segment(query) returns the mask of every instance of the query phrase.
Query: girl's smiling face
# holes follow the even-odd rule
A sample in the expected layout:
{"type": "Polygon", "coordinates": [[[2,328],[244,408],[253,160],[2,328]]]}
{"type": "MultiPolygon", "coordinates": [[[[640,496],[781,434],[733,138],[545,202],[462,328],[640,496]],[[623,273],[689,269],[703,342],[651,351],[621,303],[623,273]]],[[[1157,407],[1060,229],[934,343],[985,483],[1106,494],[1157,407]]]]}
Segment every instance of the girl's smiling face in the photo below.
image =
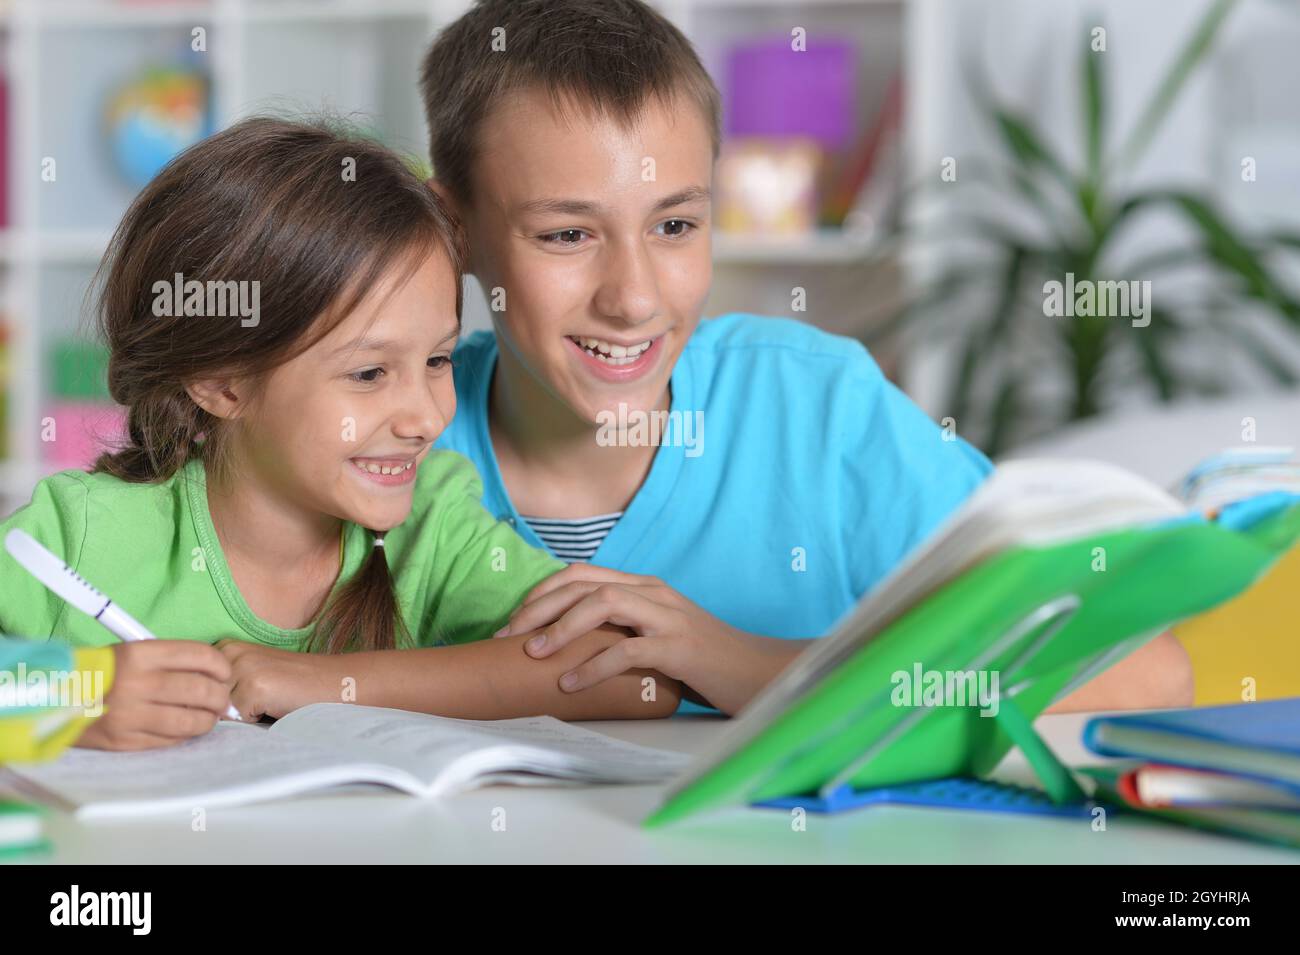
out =
{"type": "Polygon", "coordinates": [[[249,392],[257,395],[236,429],[234,452],[240,467],[254,470],[258,480],[296,507],[350,521],[381,532],[400,524],[410,512],[418,463],[454,416],[456,403],[451,356],[460,329],[456,311],[456,277],[445,252],[427,253],[412,270],[410,261],[393,264],[352,312],[304,352],[274,369],[249,392]]]}

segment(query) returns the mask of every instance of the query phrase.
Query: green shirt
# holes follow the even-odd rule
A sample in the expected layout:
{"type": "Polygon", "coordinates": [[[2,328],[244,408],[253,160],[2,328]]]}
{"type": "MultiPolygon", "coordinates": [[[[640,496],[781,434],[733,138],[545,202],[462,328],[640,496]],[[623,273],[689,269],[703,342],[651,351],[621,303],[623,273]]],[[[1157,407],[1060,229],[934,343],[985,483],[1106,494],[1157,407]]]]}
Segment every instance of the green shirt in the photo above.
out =
{"type": "MultiPolygon", "coordinates": [[[[172,478],[157,484],[129,483],[108,475],[69,470],[47,477],[35,487],[31,502],[0,523],[0,540],[14,527],[25,530],[159,637],[211,641],[232,637],[290,650],[304,650],[313,628],[279,629],[254,615],[233,580],[211,521],[203,463],[193,459],[172,478]]],[[[434,451],[419,466],[410,516],[385,536],[385,550],[398,602],[414,647],[474,641],[493,634],[533,586],[565,565],[525,543],[510,526],[493,518],[480,504],[482,488],[474,466],[454,452],[434,451]]],[[[59,638],[78,646],[103,646],[118,639],[90,617],[68,606],[30,575],[6,550],[0,550],[0,633],[29,638],[59,638]]],[[[345,523],[338,589],[358,571],[373,548],[371,535],[359,525],[345,523]]]]}

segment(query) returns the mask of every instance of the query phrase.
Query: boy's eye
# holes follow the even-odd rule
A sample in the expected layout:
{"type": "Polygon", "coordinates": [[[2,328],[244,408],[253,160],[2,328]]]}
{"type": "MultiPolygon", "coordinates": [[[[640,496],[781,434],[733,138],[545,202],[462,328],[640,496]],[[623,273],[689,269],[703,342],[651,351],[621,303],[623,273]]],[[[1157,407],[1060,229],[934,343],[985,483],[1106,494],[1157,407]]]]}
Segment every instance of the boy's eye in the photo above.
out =
{"type": "Polygon", "coordinates": [[[543,242],[563,246],[570,247],[579,243],[585,235],[585,231],[578,229],[566,229],[544,234],[539,237],[543,242]]]}
{"type": "Polygon", "coordinates": [[[352,373],[347,376],[352,380],[361,383],[374,383],[383,372],[382,368],[376,367],[352,373]]]}
{"type": "Polygon", "coordinates": [[[453,364],[451,357],[439,355],[430,357],[427,362],[427,367],[432,370],[439,371],[451,368],[453,364]]]}
{"type": "Polygon", "coordinates": [[[663,234],[671,238],[678,238],[687,234],[696,227],[694,224],[684,220],[676,219],[670,219],[661,224],[659,228],[664,230],[663,234]]]}

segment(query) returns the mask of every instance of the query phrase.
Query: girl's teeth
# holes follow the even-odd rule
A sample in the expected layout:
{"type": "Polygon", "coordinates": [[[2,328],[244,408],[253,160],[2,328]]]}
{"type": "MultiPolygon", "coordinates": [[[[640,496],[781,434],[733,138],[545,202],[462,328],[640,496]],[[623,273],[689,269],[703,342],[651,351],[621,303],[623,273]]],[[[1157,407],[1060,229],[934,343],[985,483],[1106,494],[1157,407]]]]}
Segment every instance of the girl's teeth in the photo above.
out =
{"type": "Polygon", "coordinates": [[[376,474],[391,475],[400,473],[411,468],[414,462],[408,462],[407,464],[398,466],[382,466],[372,463],[365,463],[354,460],[354,464],[362,470],[372,474],[376,474]]]}

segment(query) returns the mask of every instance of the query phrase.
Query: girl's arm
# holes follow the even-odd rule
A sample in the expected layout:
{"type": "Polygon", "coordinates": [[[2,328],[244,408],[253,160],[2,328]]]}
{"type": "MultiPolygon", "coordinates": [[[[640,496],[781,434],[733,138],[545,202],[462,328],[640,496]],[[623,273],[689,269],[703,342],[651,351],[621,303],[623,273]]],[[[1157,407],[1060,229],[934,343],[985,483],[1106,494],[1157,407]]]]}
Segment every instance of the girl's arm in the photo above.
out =
{"type": "Polygon", "coordinates": [[[679,683],[652,670],[632,669],[587,690],[568,694],[557,686],[560,675],[628,637],[613,627],[602,627],[587,633],[545,661],[536,661],[523,652],[522,644],[531,634],[443,647],[325,655],[297,653],[229,639],[217,645],[233,667],[231,700],[247,722],[265,715],[278,718],[297,708],[315,702],[343,702],[410,710],[448,717],[485,720],[544,715],[570,720],[637,719],[671,716],[682,695],[679,683]]]}

